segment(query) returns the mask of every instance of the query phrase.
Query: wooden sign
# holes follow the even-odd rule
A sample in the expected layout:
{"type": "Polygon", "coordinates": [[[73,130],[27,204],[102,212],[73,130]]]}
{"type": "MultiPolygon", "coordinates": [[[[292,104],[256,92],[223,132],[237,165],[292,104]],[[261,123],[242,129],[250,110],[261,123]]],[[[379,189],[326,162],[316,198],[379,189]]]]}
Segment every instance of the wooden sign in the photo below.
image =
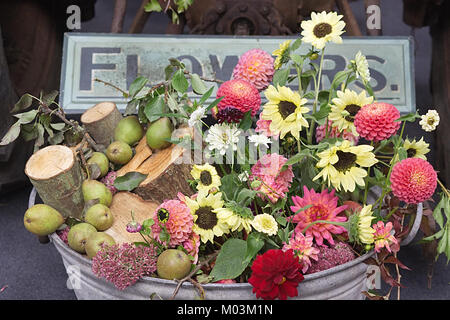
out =
{"type": "MultiPolygon", "coordinates": [[[[145,76],[150,79],[149,86],[164,80],[164,69],[169,63],[168,58],[175,58],[181,60],[191,72],[210,78],[229,80],[240,55],[250,49],[259,48],[271,53],[286,39],[295,39],[295,37],[265,37],[195,36],[183,35],[172,36],[74,33],[65,33],[61,85],[61,103],[67,113],[81,113],[98,102],[105,101],[115,102],[120,110],[124,110],[127,102],[119,91],[94,80],[96,78],[110,83],[126,91],[137,76],[145,76]]],[[[393,104],[403,113],[415,111],[415,102],[413,50],[412,40],[408,37],[350,37],[344,39],[343,44],[328,44],[325,52],[322,85],[328,88],[336,72],[343,70],[360,50],[366,56],[370,67],[371,81],[377,100],[393,104]]],[[[298,52],[306,53],[311,47],[303,43],[298,52]]],[[[351,88],[357,90],[363,89],[362,83],[356,82],[351,88]]],[[[292,87],[297,88],[296,83],[291,83],[292,87]]],[[[194,93],[190,92],[191,97],[197,97],[194,93]]]]}

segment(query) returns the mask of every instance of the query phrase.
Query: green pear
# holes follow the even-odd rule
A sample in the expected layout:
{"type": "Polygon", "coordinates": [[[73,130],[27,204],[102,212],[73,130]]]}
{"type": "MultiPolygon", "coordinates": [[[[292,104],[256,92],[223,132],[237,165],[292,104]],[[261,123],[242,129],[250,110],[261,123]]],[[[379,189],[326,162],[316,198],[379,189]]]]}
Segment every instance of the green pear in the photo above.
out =
{"type": "Polygon", "coordinates": [[[110,161],[116,164],[120,164],[123,165],[129,162],[133,156],[133,152],[131,147],[126,143],[122,141],[113,141],[108,147],[106,151],[106,155],[110,161]]]}
{"type": "Polygon", "coordinates": [[[114,245],[115,244],[115,240],[111,236],[106,233],[102,232],[97,232],[92,234],[88,237],[88,238],[85,245],[85,251],[88,257],[88,258],[92,259],[102,247],[103,244],[110,246],[114,245]]]}
{"type": "Polygon", "coordinates": [[[172,144],[166,140],[171,138],[174,128],[172,123],[169,118],[165,117],[157,120],[149,125],[146,134],[146,138],[148,146],[152,149],[162,149],[166,148],[172,144]]]}
{"type": "Polygon", "coordinates": [[[144,131],[139,121],[138,117],[134,116],[129,116],[120,120],[116,126],[114,133],[114,140],[122,141],[130,145],[132,145],[139,141],[144,135],[144,131]]]}
{"type": "Polygon", "coordinates": [[[181,279],[188,275],[191,269],[192,262],[189,257],[186,253],[180,250],[176,249],[167,249],[158,256],[157,263],[157,273],[160,278],[171,280],[176,279],[181,279]]]}
{"type": "Polygon", "coordinates": [[[97,232],[94,226],[87,223],[80,223],[71,227],[69,231],[67,236],[69,247],[76,251],[80,253],[85,253],[85,246],[88,238],[93,234],[97,232]]]}
{"type": "Polygon", "coordinates": [[[108,207],[100,203],[99,203],[92,206],[87,210],[85,214],[84,221],[94,226],[98,231],[102,231],[106,230],[111,227],[114,221],[113,215],[108,207]]]}
{"type": "Polygon", "coordinates": [[[37,235],[42,236],[48,235],[56,231],[64,222],[64,218],[58,211],[51,207],[47,205],[43,204],[36,204],[30,208],[25,212],[24,219],[24,224],[26,229],[30,232],[37,235]]]}
{"type": "Polygon", "coordinates": [[[101,173],[100,178],[105,176],[108,173],[109,169],[109,161],[107,157],[104,153],[100,152],[93,152],[92,156],[88,159],[87,164],[96,164],[100,169],[101,173]]]}
{"type": "Polygon", "coordinates": [[[112,199],[112,194],[110,190],[102,183],[96,180],[85,180],[82,184],[82,191],[85,203],[91,200],[98,199],[100,203],[108,207],[110,206],[112,199]]]}

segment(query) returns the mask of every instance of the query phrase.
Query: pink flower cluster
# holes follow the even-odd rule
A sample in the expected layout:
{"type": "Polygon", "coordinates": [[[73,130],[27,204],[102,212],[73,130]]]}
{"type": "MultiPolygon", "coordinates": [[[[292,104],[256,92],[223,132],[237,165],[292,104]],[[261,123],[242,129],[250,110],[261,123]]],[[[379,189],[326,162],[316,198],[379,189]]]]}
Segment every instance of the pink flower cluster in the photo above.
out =
{"type": "Polygon", "coordinates": [[[319,251],[317,261],[312,261],[311,266],[308,270],[306,274],[310,274],[329,269],[337,266],[351,261],[355,259],[355,255],[351,248],[349,244],[343,242],[339,242],[329,247],[323,246],[318,247],[319,251]]]}
{"type": "Polygon", "coordinates": [[[392,222],[385,223],[381,221],[379,221],[371,227],[375,230],[374,237],[375,251],[380,252],[382,248],[386,248],[390,252],[394,251],[395,252],[399,251],[399,244],[396,238],[391,234],[393,226],[392,222]]]}
{"type": "MultiPolygon", "coordinates": [[[[258,187],[253,187],[253,189],[263,192],[269,199],[273,203],[277,202],[279,198],[284,198],[289,190],[294,175],[292,170],[292,166],[288,166],[287,168],[283,169],[284,164],[287,162],[287,158],[275,153],[263,155],[251,169],[251,174],[249,178],[250,182],[256,181],[260,182],[258,187]]],[[[262,198],[264,196],[258,195],[262,198]]]]}
{"type": "Polygon", "coordinates": [[[326,136],[326,133],[327,129],[328,129],[328,137],[331,138],[337,138],[342,137],[343,139],[351,141],[356,146],[359,140],[359,137],[354,135],[350,132],[344,129],[341,133],[338,129],[338,127],[334,127],[332,126],[332,122],[330,119],[328,123],[328,128],[327,127],[326,124],[318,126],[316,129],[316,140],[318,143],[323,140],[326,136]]]}
{"type": "Polygon", "coordinates": [[[92,260],[92,270],[95,275],[100,278],[104,278],[115,285],[119,290],[123,290],[137,282],[141,277],[150,275],[156,271],[157,253],[155,247],[137,246],[127,243],[110,246],[103,246],[102,248],[92,260]]]}
{"type": "Polygon", "coordinates": [[[272,137],[278,141],[279,135],[275,135],[275,134],[271,132],[270,128],[271,120],[265,120],[261,118],[261,113],[260,112],[259,119],[256,123],[256,126],[255,130],[256,132],[261,133],[268,137],[272,137]]]}
{"type": "Polygon", "coordinates": [[[60,230],[56,232],[57,234],[64,243],[68,245],[68,233],[70,229],[70,228],[68,225],[65,229],[61,230],[60,230]]]}
{"type": "Polygon", "coordinates": [[[106,176],[101,179],[101,182],[111,191],[113,195],[118,191],[115,187],[114,184],[115,180],[117,177],[117,172],[115,171],[110,171],[106,176]]]}
{"type": "Polygon", "coordinates": [[[313,246],[313,237],[310,235],[306,236],[299,232],[294,232],[288,244],[284,243],[282,250],[285,251],[291,249],[294,251],[294,255],[297,256],[302,264],[302,272],[305,273],[311,265],[311,259],[318,261],[318,254],[320,251],[319,249],[313,246]]]}

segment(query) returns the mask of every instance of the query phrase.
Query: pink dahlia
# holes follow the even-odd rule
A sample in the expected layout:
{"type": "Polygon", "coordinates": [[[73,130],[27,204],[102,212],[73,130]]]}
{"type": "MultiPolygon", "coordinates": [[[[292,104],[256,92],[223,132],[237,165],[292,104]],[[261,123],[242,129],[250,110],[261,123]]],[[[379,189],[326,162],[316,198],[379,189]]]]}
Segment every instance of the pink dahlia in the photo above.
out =
{"type": "Polygon", "coordinates": [[[123,290],[138,281],[141,277],[150,275],[156,271],[157,251],[153,246],[137,246],[127,243],[126,243],[109,246],[103,246],[92,259],[92,272],[98,277],[104,278],[115,285],[119,290],[123,290]]]}
{"type": "Polygon", "coordinates": [[[187,205],[178,200],[167,200],[160,205],[155,211],[153,215],[153,219],[155,222],[152,226],[152,233],[154,238],[158,241],[166,244],[170,247],[175,247],[179,245],[183,245],[184,242],[188,240],[192,232],[193,218],[187,205]],[[161,240],[161,236],[162,226],[165,229],[170,237],[169,244],[166,240],[161,240]]]}
{"type": "Polygon", "coordinates": [[[396,133],[400,126],[400,122],[394,121],[400,117],[400,113],[396,107],[388,103],[374,102],[376,103],[369,104],[362,107],[355,116],[354,123],[356,130],[360,136],[370,141],[375,141],[375,142],[387,139],[396,133]]]}
{"type": "Polygon", "coordinates": [[[268,87],[273,78],[274,71],[274,60],[270,54],[263,50],[259,49],[251,49],[243,54],[240,58],[238,63],[235,67],[233,71],[233,79],[240,79],[245,80],[251,83],[260,91],[261,91],[268,87]]]}
{"type": "Polygon", "coordinates": [[[193,263],[194,264],[196,264],[198,260],[198,256],[200,243],[200,236],[197,234],[193,232],[192,231],[188,239],[182,244],[184,249],[194,258],[193,263]]]}
{"type": "Polygon", "coordinates": [[[394,165],[390,178],[391,186],[394,195],[402,201],[415,204],[422,202],[430,198],[433,194],[437,185],[437,176],[436,172],[430,163],[420,158],[407,158],[394,165]]]}
{"type": "Polygon", "coordinates": [[[261,133],[268,137],[272,137],[278,141],[279,135],[274,134],[270,129],[271,120],[265,120],[261,118],[261,113],[260,112],[259,119],[256,123],[256,127],[255,131],[259,133],[261,133]]]}
{"type": "Polygon", "coordinates": [[[379,221],[371,227],[375,230],[374,237],[375,251],[379,253],[384,246],[389,252],[394,251],[394,252],[399,250],[399,245],[397,240],[392,233],[393,224],[389,221],[386,225],[383,221],[379,221]]]}
{"type": "MultiPolygon", "coordinates": [[[[292,169],[292,165],[283,170],[283,165],[287,162],[287,158],[275,153],[263,155],[251,169],[251,173],[249,180],[253,189],[263,192],[269,199],[273,203],[277,202],[279,198],[284,198],[289,190],[294,175],[292,169]]],[[[262,199],[264,197],[259,194],[262,199]]]]}
{"type": "Polygon", "coordinates": [[[258,90],[254,85],[244,80],[235,79],[224,82],[219,88],[217,92],[217,98],[224,97],[219,103],[217,107],[218,110],[214,110],[214,115],[221,110],[227,108],[233,108],[237,109],[243,113],[251,111],[251,115],[254,116],[259,111],[261,103],[261,99],[260,94],[258,90]]]}
{"type": "Polygon", "coordinates": [[[318,261],[312,261],[311,267],[308,269],[307,273],[310,274],[329,269],[337,266],[351,261],[355,259],[355,255],[350,245],[343,242],[339,242],[329,247],[323,246],[319,247],[318,261]]]}
{"type": "Polygon", "coordinates": [[[331,138],[338,138],[340,137],[346,140],[352,141],[354,145],[358,145],[357,144],[359,140],[359,137],[354,135],[349,131],[348,131],[344,129],[341,133],[338,129],[338,127],[332,127],[332,122],[330,119],[328,123],[328,127],[327,129],[326,124],[318,126],[316,129],[316,140],[318,143],[323,140],[326,136],[326,132],[328,128],[328,137],[331,138]]]}
{"type": "Polygon", "coordinates": [[[317,248],[313,247],[313,237],[309,235],[307,237],[300,232],[294,232],[294,233],[287,245],[285,242],[282,250],[285,251],[291,249],[295,252],[294,253],[299,259],[302,264],[302,272],[305,273],[311,265],[311,259],[318,260],[318,253],[321,251],[317,248]]]}
{"type": "MultiPolygon", "coordinates": [[[[311,223],[320,220],[332,222],[343,222],[347,220],[347,218],[342,216],[337,216],[348,207],[345,205],[337,207],[338,198],[335,194],[335,190],[332,190],[330,194],[326,188],[320,193],[316,193],[313,189],[309,190],[305,185],[303,188],[304,194],[303,198],[296,196],[292,197],[294,205],[290,207],[292,211],[295,215],[289,218],[289,220],[298,225],[295,228],[295,232],[300,233],[311,223]],[[298,212],[302,208],[309,205],[312,205],[308,209],[298,212]]],[[[306,236],[312,236],[318,245],[322,246],[325,238],[330,244],[334,244],[332,234],[340,234],[347,231],[344,227],[327,223],[317,223],[310,226],[306,231],[306,236]]]]}
{"type": "Polygon", "coordinates": [[[110,171],[106,176],[101,179],[101,182],[111,191],[113,195],[118,191],[115,187],[114,184],[115,180],[117,177],[117,172],[115,171],[110,171]]]}

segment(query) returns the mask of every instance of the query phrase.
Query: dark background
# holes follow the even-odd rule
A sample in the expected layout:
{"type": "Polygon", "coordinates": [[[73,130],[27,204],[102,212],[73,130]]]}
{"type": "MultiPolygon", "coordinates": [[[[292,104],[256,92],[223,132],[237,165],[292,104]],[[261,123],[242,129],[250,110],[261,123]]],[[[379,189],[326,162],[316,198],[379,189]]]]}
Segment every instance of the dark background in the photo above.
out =
{"type": "MultiPolygon", "coordinates": [[[[23,215],[27,207],[30,185],[26,185],[0,196],[0,300],[7,299],[76,299],[74,292],[66,287],[67,275],[60,256],[52,244],[41,245],[35,236],[28,232],[23,225],[23,215]]],[[[399,0],[383,0],[382,5],[382,16],[383,36],[413,36],[415,40],[415,70],[417,107],[422,114],[428,109],[434,109],[430,91],[431,39],[428,27],[413,29],[402,21],[403,3],[399,0]]],[[[411,271],[402,270],[402,282],[405,286],[401,291],[401,299],[450,299],[450,277],[444,256],[436,262],[431,283],[431,291],[428,287],[429,262],[423,257],[421,246],[416,243],[421,237],[420,232],[413,243],[400,251],[399,258],[411,271]]],[[[80,32],[110,32],[114,1],[110,0],[97,0],[95,7],[95,18],[82,23],[80,32]]],[[[164,34],[169,21],[168,17],[162,14],[152,14],[142,33],[157,34],[164,34]]],[[[424,132],[416,125],[407,127],[407,132],[410,137],[423,135],[425,140],[432,144],[430,156],[432,164],[434,156],[433,134],[424,132]]],[[[124,22],[124,30],[128,30],[141,1],[128,1],[127,12],[124,22]]],[[[365,17],[363,0],[350,3],[361,27],[365,25],[365,17]]],[[[391,299],[397,299],[397,290],[394,288],[391,299]]]]}

